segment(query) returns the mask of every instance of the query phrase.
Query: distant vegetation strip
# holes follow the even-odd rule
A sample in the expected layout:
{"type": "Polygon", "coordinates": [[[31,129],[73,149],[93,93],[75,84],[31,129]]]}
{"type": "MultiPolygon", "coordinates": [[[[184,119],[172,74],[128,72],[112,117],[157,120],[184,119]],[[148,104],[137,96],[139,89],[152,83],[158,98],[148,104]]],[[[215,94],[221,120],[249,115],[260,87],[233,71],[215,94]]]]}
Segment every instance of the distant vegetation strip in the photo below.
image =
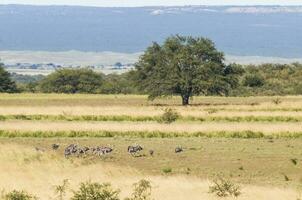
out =
{"type": "MultiPolygon", "coordinates": [[[[115,121],[122,122],[120,121],[141,122],[154,121],[161,122],[162,116],[139,116],[117,115],[60,115],[0,115],[0,121],[15,120],[41,121],[100,121],[115,121]]],[[[192,122],[302,122],[302,116],[297,117],[291,116],[229,116],[231,117],[223,116],[207,116],[203,117],[189,116],[180,116],[177,121],[192,122]]]]}
{"type": "Polygon", "coordinates": [[[302,132],[282,132],[278,133],[268,134],[262,132],[246,131],[228,131],[206,132],[196,132],[192,133],[186,132],[177,132],[145,131],[129,131],[125,132],[113,131],[14,131],[0,130],[0,137],[5,138],[41,138],[56,138],[60,137],[71,138],[79,138],[84,137],[99,138],[125,137],[136,138],[171,138],[182,137],[186,138],[193,137],[218,138],[236,138],[251,139],[262,138],[267,139],[290,138],[302,138],[302,132]]]}

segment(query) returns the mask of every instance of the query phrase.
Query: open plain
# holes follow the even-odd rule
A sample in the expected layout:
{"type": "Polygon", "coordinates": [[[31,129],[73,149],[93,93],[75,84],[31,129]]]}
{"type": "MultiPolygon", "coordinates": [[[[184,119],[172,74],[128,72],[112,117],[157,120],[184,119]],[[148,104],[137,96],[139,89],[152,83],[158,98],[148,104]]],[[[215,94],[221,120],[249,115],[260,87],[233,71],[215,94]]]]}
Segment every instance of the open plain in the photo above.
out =
{"type": "Polygon", "coordinates": [[[69,180],[71,189],[68,194],[81,182],[89,180],[101,182],[111,182],[115,188],[120,188],[122,197],[129,195],[133,183],[143,178],[151,181],[153,187],[152,194],[155,199],[174,200],[216,199],[215,195],[209,193],[209,186],[217,175],[222,176],[241,186],[243,192],[237,199],[272,199],[277,200],[298,199],[302,190],[302,96],[268,97],[194,97],[191,106],[180,106],[180,99],[176,97],[147,101],[147,96],[131,95],[95,95],[35,94],[0,94],[0,188],[4,190],[23,189],[37,195],[42,199],[54,199],[53,186],[60,183],[65,179],[69,180]],[[114,150],[111,154],[99,156],[89,154],[85,155],[64,157],[64,149],[70,144],[90,147],[101,146],[109,146],[114,150]],[[160,120],[166,108],[170,108],[179,114],[179,118],[170,124],[164,123],[160,120]],[[131,156],[127,151],[127,146],[140,144],[144,149],[136,156],[131,156]],[[182,147],[183,153],[175,153],[175,147],[182,147]],[[52,150],[52,144],[60,144],[58,150],[52,150]],[[154,150],[153,156],[148,152],[154,150]]]}

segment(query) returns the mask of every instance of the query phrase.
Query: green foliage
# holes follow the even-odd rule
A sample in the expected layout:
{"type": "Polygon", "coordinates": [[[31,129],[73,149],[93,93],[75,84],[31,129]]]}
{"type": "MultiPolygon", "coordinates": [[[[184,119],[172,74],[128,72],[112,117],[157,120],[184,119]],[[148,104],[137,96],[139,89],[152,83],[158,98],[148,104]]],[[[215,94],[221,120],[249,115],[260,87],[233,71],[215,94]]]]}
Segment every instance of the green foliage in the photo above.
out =
{"type": "Polygon", "coordinates": [[[35,200],[38,198],[36,197],[35,196],[28,193],[24,191],[20,191],[14,190],[4,195],[3,199],[6,200],[35,200]]]}
{"type": "Polygon", "coordinates": [[[167,168],[163,168],[162,171],[165,175],[166,174],[172,173],[172,168],[170,167],[165,167],[167,168]]]}
{"type": "Polygon", "coordinates": [[[43,75],[26,75],[14,73],[11,73],[11,79],[17,83],[24,84],[32,83],[37,82],[41,80],[46,77],[43,75]]]}
{"type": "Polygon", "coordinates": [[[72,198],[70,199],[75,200],[119,200],[119,196],[118,198],[120,191],[118,190],[114,190],[109,183],[100,184],[98,183],[86,182],[80,184],[80,188],[76,191],[72,192],[74,193],[72,198]]]}
{"type": "Polygon", "coordinates": [[[189,98],[194,95],[224,95],[229,93],[230,89],[236,86],[238,82],[237,75],[243,72],[238,65],[230,65],[226,66],[223,62],[224,56],[222,52],[217,51],[214,44],[211,40],[201,37],[197,38],[178,36],[178,35],[167,38],[163,45],[155,43],[147,49],[136,64],[136,69],[134,77],[140,89],[149,94],[149,98],[152,99],[161,96],[181,95],[183,105],[189,104],[189,98]]]}
{"type": "Polygon", "coordinates": [[[257,74],[249,74],[245,76],[244,79],[243,84],[244,86],[253,87],[262,87],[264,85],[265,81],[263,77],[257,74]]]}
{"type": "Polygon", "coordinates": [[[229,180],[224,179],[224,178],[220,176],[213,180],[213,186],[212,184],[209,188],[209,192],[212,193],[213,193],[219,197],[226,197],[230,196],[237,197],[241,194],[240,188],[241,187],[237,185],[229,180]]]}
{"type": "Polygon", "coordinates": [[[42,92],[51,93],[99,93],[103,82],[103,75],[95,72],[89,69],[61,69],[49,75],[44,79],[41,82],[39,86],[42,92]]]}
{"type": "Polygon", "coordinates": [[[269,64],[253,65],[243,66],[245,72],[241,78],[243,83],[238,87],[231,91],[231,95],[238,96],[262,96],[285,95],[298,95],[302,94],[302,82],[301,84],[302,76],[302,64],[296,63],[291,64],[269,64]]]}
{"type": "MultiPolygon", "coordinates": [[[[10,74],[3,69],[3,64],[0,64],[0,92],[12,93],[17,92],[70,93],[93,93],[116,94],[148,94],[151,100],[160,96],[165,96],[178,95],[182,97],[182,104],[187,105],[191,97],[195,95],[214,95],[245,96],[302,95],[302,64],[297,63],[287,64],[268,64],[254,65],[224,64],[224,54],[217,50],[214,44],[211,40],[200,37],[185,37],[177,35],[167,38],[162,45],[155,43],[148,47],[135,66],[135,70],[122,74],[110,74],[108,75],[100,74],[88,69],[61,69],[45,77],[40,75],[32,76],[26,75],[10,74]]],[[[120,66],[119,62],[116,66],[120,66]]]]}
{"type": "Polygon", "coordinates": [[[159,120],[160,122],[169,124],[176,121],[176,120],[180,118],[180,116],[177,111],[171,108],[166,108],[163,114],[159,120]]]}
{"type": "Polygon", "coordinates": [[[105,76],[104,77],[103,85],[102,86],[100,90],[101,93],[106,94],[128,94],[137,93],[137,91],[131,78],[131,72],[127,72],[119,75],[117,74],[109,74],[105,76]]]}
{"type": "Polygon", "coordinates": [[[302,138],[302,132],[278,132],[268,135],[262,132],[244,131],[224,131],[202,132],[173,132],[151,131],[97,131],[12,131],[0,130],[0,137],[7,138],[12,138],[21,137],[25,138],[29,137],[36,138],[55,138],[59,137],[76,138],[86,137],[95,138],[105,138],[120,137],[143,138],[166,138],[185,137],[189,138],[196,137],[219,138],[243,138],[247,139],[252,138],[269,138],[267,139],[276,138],[291,138],[295,139],[302,138]]]}
{"type": "Polygon", "coordinates": [[[152,187],[150,182],[146,180],[143,179],[133,185],[134,186],[134,190],[131,196],[131,198],[127,198],[124,200],[151,200],[151,193],[152,187]]]}
{"type": "Polygon", "coordinates": [[[3,67],[3,65],[4,64],[0,63],[0,93],[4,92],[7,93],[13,93],[18,91],[15,82],[11,80],[10,75],[3,67]]]}

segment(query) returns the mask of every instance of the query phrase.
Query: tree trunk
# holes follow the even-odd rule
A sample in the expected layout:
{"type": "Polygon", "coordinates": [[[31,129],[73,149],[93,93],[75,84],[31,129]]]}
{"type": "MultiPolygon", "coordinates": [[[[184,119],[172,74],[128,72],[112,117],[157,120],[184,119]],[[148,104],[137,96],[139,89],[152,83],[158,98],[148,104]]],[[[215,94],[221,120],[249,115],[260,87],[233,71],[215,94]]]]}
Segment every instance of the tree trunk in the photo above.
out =
{"type": "Polygon", "coordinates": [[[190,96],[188,95],[183,95],[182,98],[182,105],[185,105],[183,106],[189,105],[189,100],[190,96]]]}

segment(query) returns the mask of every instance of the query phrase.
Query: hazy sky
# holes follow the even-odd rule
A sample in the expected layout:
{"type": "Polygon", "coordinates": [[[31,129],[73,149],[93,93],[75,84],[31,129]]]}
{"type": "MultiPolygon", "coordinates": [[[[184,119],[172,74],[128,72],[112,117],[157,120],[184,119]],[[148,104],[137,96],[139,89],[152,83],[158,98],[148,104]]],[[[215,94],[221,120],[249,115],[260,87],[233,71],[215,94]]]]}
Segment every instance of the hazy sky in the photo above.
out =
{"type": "Polygon", "coordinates": [[[122,6],[151,6],[160,5],[167,6],[171,5],[175,6],[178,5],[302,5],[302,0],[0,0],[0,4],[23,4],[46,5],[73,5],[96,6],[109,7],[122,6]]]}

